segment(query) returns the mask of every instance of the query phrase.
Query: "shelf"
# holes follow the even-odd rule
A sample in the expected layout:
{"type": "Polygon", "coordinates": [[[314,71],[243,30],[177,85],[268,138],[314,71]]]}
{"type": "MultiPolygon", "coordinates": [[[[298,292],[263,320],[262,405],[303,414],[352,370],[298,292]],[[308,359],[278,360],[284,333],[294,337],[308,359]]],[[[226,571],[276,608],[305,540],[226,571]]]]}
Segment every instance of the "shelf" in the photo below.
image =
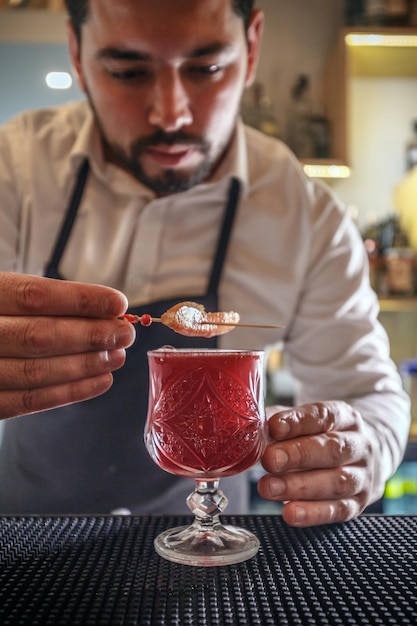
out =
{"type": "Polygon", "coordinates": [[[349,166],[348,133],[349,120],[348,107],[350,82],[353,77],[406,77],[417,78],[417,28],[393,27],[376,28],[359,27],[342,29],[338,39],[337,45],[330,56],[323,78],[323,100],[325,104],[325,113],[330,121],[333,132],[332,141],[332,154],[335,162],[349,166]]]}
{"type": "Polygon", "coordinates": [[[400,28],[396,29],[389,28],[374,30],[367,29],[344,32],[344,39],[349,51],[349,60],[350,66],[349,71],[351,76],[372,77],[417,77],[417,29],[400,28]]]}
{"type": "Polygon", "coordinates": [[[417,313],[417,297],[409,298],[398,298],[392,297],[390,298],[379,298],[380,308],[381,312],[413,312],[417,313]]]}
{"type": "Polygon", "coordinates": [[[329,179],[341,179],[350,177],[351,172],[350,168],[342,161],[335,159],[334,160],[328,159],[312,159],[306,160],[302,159],[301,161],[303,165],[305,173],[310,177],[329,179]]]}
{"type": "Polygon", "coordinates": [[[417,77],[417,48],[373,48],[353,47],[350,51],[351,75],[357,77],[417,77]]]}

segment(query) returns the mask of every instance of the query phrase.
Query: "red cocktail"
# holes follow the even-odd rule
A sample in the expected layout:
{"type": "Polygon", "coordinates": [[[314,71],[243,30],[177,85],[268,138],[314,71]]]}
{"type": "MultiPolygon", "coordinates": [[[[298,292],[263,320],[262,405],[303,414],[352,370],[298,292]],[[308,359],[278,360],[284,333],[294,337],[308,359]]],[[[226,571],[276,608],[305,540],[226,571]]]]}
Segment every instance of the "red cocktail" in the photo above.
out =
{"type": "Polygon", "coordinates": [[[148,352],[150,375],[149,405],[145,436],[145,443],[152,458],[164,470],[182,476],[195,478],[197,484],[196,489],[186,501],[197,518],[192,527],[168,531],[156,539],[156,548],[161,555],[178,562],[202,565],[216,565],[241,561],[256,553],[259,545],[253,535],[242,529],[223,527],[218,518],[228,501],[218,488],[219,478],[242,472],[255,464],[259,459],[266,445],[266,422],[263,397],[263,352],[253,351],[197,350],[176,350],[168,348],[148,352]],[[197,541],[200,534],[202,542],[197,541]]]}

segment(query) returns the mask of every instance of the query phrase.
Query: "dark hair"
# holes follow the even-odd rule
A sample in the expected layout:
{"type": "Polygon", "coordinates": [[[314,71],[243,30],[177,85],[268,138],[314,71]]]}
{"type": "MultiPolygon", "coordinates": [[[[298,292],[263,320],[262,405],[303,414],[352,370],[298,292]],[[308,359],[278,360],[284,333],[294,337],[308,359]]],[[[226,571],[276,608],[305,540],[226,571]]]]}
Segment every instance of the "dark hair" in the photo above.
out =
{"type": "MultiPolygon", "coordinates": [[[[79,42],[81,41],[81,28],[83,23],[87,20],[89,7],[89,0],[65,0],[65,4],[76,35],[79,42]]],[[[232,5],[235,12],[243,19],[245,26],[245,30],[247,30],[251,14],[255,0],[232,0],[232,5]]]]}
{"type": "Polygon", "coordinates": [[[233,8],[237,15],[239,15],[243,19],[245,26],[245,31],[248,28],[251,14],[256,0],[232,0],[232,4],[233,8]]]}

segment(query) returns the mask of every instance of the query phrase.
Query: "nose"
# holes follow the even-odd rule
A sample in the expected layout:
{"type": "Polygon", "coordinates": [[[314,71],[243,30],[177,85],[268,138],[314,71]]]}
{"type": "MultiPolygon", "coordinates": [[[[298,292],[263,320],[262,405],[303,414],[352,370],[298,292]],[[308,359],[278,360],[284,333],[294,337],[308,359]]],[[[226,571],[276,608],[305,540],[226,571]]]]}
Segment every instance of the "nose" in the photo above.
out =
{"type": "Polygon", "coordinates": [[[153,97],[148,120],[151,125],[156,126],[167,132],[173,132],[177,131],[184,126],[190,125],[193,121],[190,106],[189,96],[186,90],[181,77],[175,69],[164,70],[157,78],[156,77],[152,96],[153,97]]]}

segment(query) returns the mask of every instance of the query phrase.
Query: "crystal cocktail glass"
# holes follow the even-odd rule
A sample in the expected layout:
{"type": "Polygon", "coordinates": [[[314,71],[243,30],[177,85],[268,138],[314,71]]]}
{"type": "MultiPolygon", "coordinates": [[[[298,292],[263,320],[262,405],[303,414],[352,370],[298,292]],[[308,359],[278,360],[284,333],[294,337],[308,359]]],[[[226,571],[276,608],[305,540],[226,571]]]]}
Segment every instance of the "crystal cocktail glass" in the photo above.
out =
{"type": "Polygon", "coordinates": [[[227,506],[227,497],[219,490],[219,479],[241,473],[258,462],[265,448],[267,439],[263,389],[263,371],[264,355],[263,351],[178,349],[168,347],[148,352],[149,374],[149,403],[145,434],[145,444],[154,462],[166,471],[180,476],[193,478],[197,485],[186,501],[195,518],[192,525],[170,529],[160,534],[155,541],[156,551],[164,558],[179,563],[202,566],[221,565],[240,562],[255,555],[259,547],[258,539],[248,530],[221,523],[219,516],[227,506]]]}

